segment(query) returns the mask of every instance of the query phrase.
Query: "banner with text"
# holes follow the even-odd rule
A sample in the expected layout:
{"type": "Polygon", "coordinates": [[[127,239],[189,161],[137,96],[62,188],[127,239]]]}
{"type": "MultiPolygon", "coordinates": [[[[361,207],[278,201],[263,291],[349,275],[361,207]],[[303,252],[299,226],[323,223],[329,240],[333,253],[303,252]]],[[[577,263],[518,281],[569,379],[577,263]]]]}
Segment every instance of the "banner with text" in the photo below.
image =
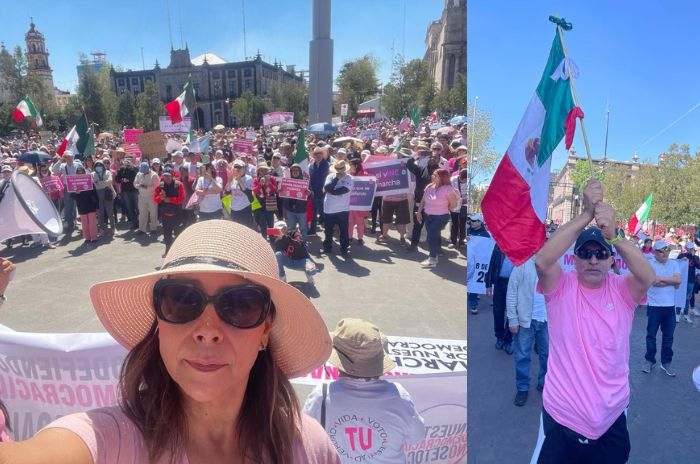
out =
{"type": "Polygon", "coordinates": [[[40,182],[45,192],[50,195],[64,191],[63,190],[63,185],[59,177],[55,176],[47,176],[43,177],[40,177],[40,182]]]}
{"type": "Polygon", "coordinates": [[[353,186],[351,192],[349,211],[371,211],[376,189],[376,178],[369,176],[353,176],[353,186]]]}
{"type": "Polygon", "coordinates": [[[166,154],[166,142],[164,134],[160,131],[150,131],[139,135],[139,139],[138,144],[142,154],[150,158],[162,156],[166,154]]]}
{"type": "Polygon", "coordinates": [[[75,175],[70,175],[66,176],[66,191],[73,193],[78,193],[84,191],[93,189],[93,180],[91,174],[77,174],[75,175]]]}
{"type": "Polygon", "coordinates": [[[485,277],[488,270],[491,256],[495,243],[493,239],[489,237],[475,236],[470,236],[467,245],[467,258],[469,262],[468,268],[474,269],[467,284],[467,291],[470,293],[481,294],[485,294],[486,290],[485,285],[485,277]]]}
{"type": "Polygon", "coordinates": [[[263,114],[263,126],[269,126],[281,124],[289,122],[294,122],[294,112],[272,112],[263,114]]]}
{"type": "Polygon", "coordinates": [[[192,125],[192,118],[189,116],[184,117],[183,120],[177,123],[172,123],[168,116],[159,116],[159,130],[164,133],[189,133],[192,125]]]}
{"type": "Polygon", "coordinates": [[[303,179],[281,178],[280,181],[278,196],[282,198],[287,198],[301,200],[306,200],[308,196],[309,179],[303,179]]]}
{"type": "Polygon", "coordinates": [[[405,160],[399,159],[386,159],[388,160],[378,161],[366,162],[364,166],[365,172],[369,175],[375,177],[377,182],[375,196],[395,195],[409,192],[409,177],[405,160]]]}
{"type": "Polygon", "coordinates": [[[140,134],[144,133],[144,129],[140,128],[130,128],[124,129],[123,136],[123,140],[125,144],[138,143],[140,134]]]}
{"type": "Polygon", "coordinates": [[[247,140],[237,139],[233,141],[232,146],[233,151],[239,153],[253,154],[253,146],[254,144],[252,140],[247,140]]]}

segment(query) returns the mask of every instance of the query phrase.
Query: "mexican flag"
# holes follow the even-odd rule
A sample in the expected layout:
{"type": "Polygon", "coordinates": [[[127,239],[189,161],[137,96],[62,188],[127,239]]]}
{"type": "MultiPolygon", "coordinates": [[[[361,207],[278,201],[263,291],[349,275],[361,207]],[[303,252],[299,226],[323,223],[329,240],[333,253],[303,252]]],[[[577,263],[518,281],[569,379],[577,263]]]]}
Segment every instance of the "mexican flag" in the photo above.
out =
{"type": "Polygon", "coordinates": [[[24,122],[27,118],[31,118],[35,119],[36,125],[37,127],[41,127],[43,125],[43,121],[39,112],[34,104],[28,96],[25,96],[17,105],[13,111],[12,116],[13,121],[18,124],[24,122]]]}
{"type": "Polygon", "coordinates": [[[653,198],[653,194],[649,194],[644,201],[644,202],[634,214],[630,218],[628,222],[627,227],[628,232],[632,235],[636,235],[641,229],[642,225],[648,218],[652,205],[653,198]]]}
{"type": "Polygon", "coordinates": [[[308,173],[309,169],[308,154],[305,144],[305,133],[304,129],[301,129],[297,142],[296,149],[293,159],[293,164],[300,164],[302,171],[308,173]]]}
{"type": "Polygon", "coordinates": [[[74,154],[90,155],[94,154],[94,139],[91,131],[89,128],[85,115],[82,115],[68,133],[62,140],[56,151],[61,157],[67,149],[71,150],[74,154]]]}
{"type": "Polygon", "coordinates": [[[191,79],[188,79],[184,86],[183,91],[176,99],[166,104],[165,108],[168,114],[169,118],[173,124],[181,122],[186,115],[189,114],[190,110],[193,110],[195,105],[195,98],[194,91],[191,79]]]}
{"type": "Polygon", "coordinates": [[[544,243],[550,176],[550,167],[552,154],[566,134],[566,149],[570,147],[573,140],[576,118],[583,118],[583,111],[575,106],[569,79],[576,77],[577,71],[575,64],[565,56],[559,28],[558,27],[551,49],[547,63],[538,85],[512,140],[496,171],[481,204],[486,224],[500,248],[515,265],[520,265],[536,253],[544,243]]]}

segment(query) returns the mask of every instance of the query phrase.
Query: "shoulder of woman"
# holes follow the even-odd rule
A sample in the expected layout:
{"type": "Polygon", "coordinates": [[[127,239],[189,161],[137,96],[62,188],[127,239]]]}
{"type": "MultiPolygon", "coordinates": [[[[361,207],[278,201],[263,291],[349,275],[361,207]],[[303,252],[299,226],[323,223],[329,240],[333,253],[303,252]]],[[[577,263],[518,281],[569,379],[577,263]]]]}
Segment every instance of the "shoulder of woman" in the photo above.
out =
{"type": "Polygon", "coordinates": [[[301,441],[300,445],[303,449],[306,458],[303,462],[319,464],[336,463],[341,464],[336,450],[326,432],[317,421],[306,414],[302,413],[300,426],[301,436],[301,441]]]}

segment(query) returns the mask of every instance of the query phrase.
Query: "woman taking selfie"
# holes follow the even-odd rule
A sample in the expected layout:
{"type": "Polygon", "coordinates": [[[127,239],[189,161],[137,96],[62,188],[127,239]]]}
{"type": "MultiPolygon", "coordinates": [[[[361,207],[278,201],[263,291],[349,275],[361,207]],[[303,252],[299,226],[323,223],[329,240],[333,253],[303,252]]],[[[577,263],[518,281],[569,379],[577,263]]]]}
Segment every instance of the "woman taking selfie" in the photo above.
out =
{"type": "Polygon", "coordinates": [[[119,405],[61,417],[25,442],[0,444],[0,463],[26,464],[203,463],[340,463],[331,442],[318,423],[302,414],[289,378],[304,375],[323,363],[329,356],[331,344],[327,328],[311,302],[297,289],[279,280],[275,256],[267,242],[250,228],[229,221],[211,220],[194,224],[177,237],[158,271],[135,277],[96,284],[89,290],[95,311],[108,332],[129,351],[121,370],[119,405]]]}

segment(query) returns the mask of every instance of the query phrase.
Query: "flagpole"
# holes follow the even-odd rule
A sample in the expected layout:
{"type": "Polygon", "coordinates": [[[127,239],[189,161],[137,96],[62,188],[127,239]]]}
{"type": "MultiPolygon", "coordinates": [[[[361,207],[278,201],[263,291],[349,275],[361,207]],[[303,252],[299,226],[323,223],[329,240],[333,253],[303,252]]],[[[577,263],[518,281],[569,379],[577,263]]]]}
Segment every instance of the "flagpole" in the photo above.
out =
{"type": "MultiPolygon", "coordinates": [[[[583,118],[581,118],[579,122],[584,142],[587,157],[589,164],[591,179],[593,176],[593,163],[590,151],[590,148],[583,118]]],[[[563,33],[563,29],[560,22],[552,20],[552,16],[549,20],[555,23],[557,28],[557,33],[559,37],[565,59],[568,58],[568,52],[565,43],[563,33]]],[[[580,107],[580,106],[576,91],[574,74],[569,74],[569,82],[572,94],[573,101],[575,106],[580,107]]]]}

